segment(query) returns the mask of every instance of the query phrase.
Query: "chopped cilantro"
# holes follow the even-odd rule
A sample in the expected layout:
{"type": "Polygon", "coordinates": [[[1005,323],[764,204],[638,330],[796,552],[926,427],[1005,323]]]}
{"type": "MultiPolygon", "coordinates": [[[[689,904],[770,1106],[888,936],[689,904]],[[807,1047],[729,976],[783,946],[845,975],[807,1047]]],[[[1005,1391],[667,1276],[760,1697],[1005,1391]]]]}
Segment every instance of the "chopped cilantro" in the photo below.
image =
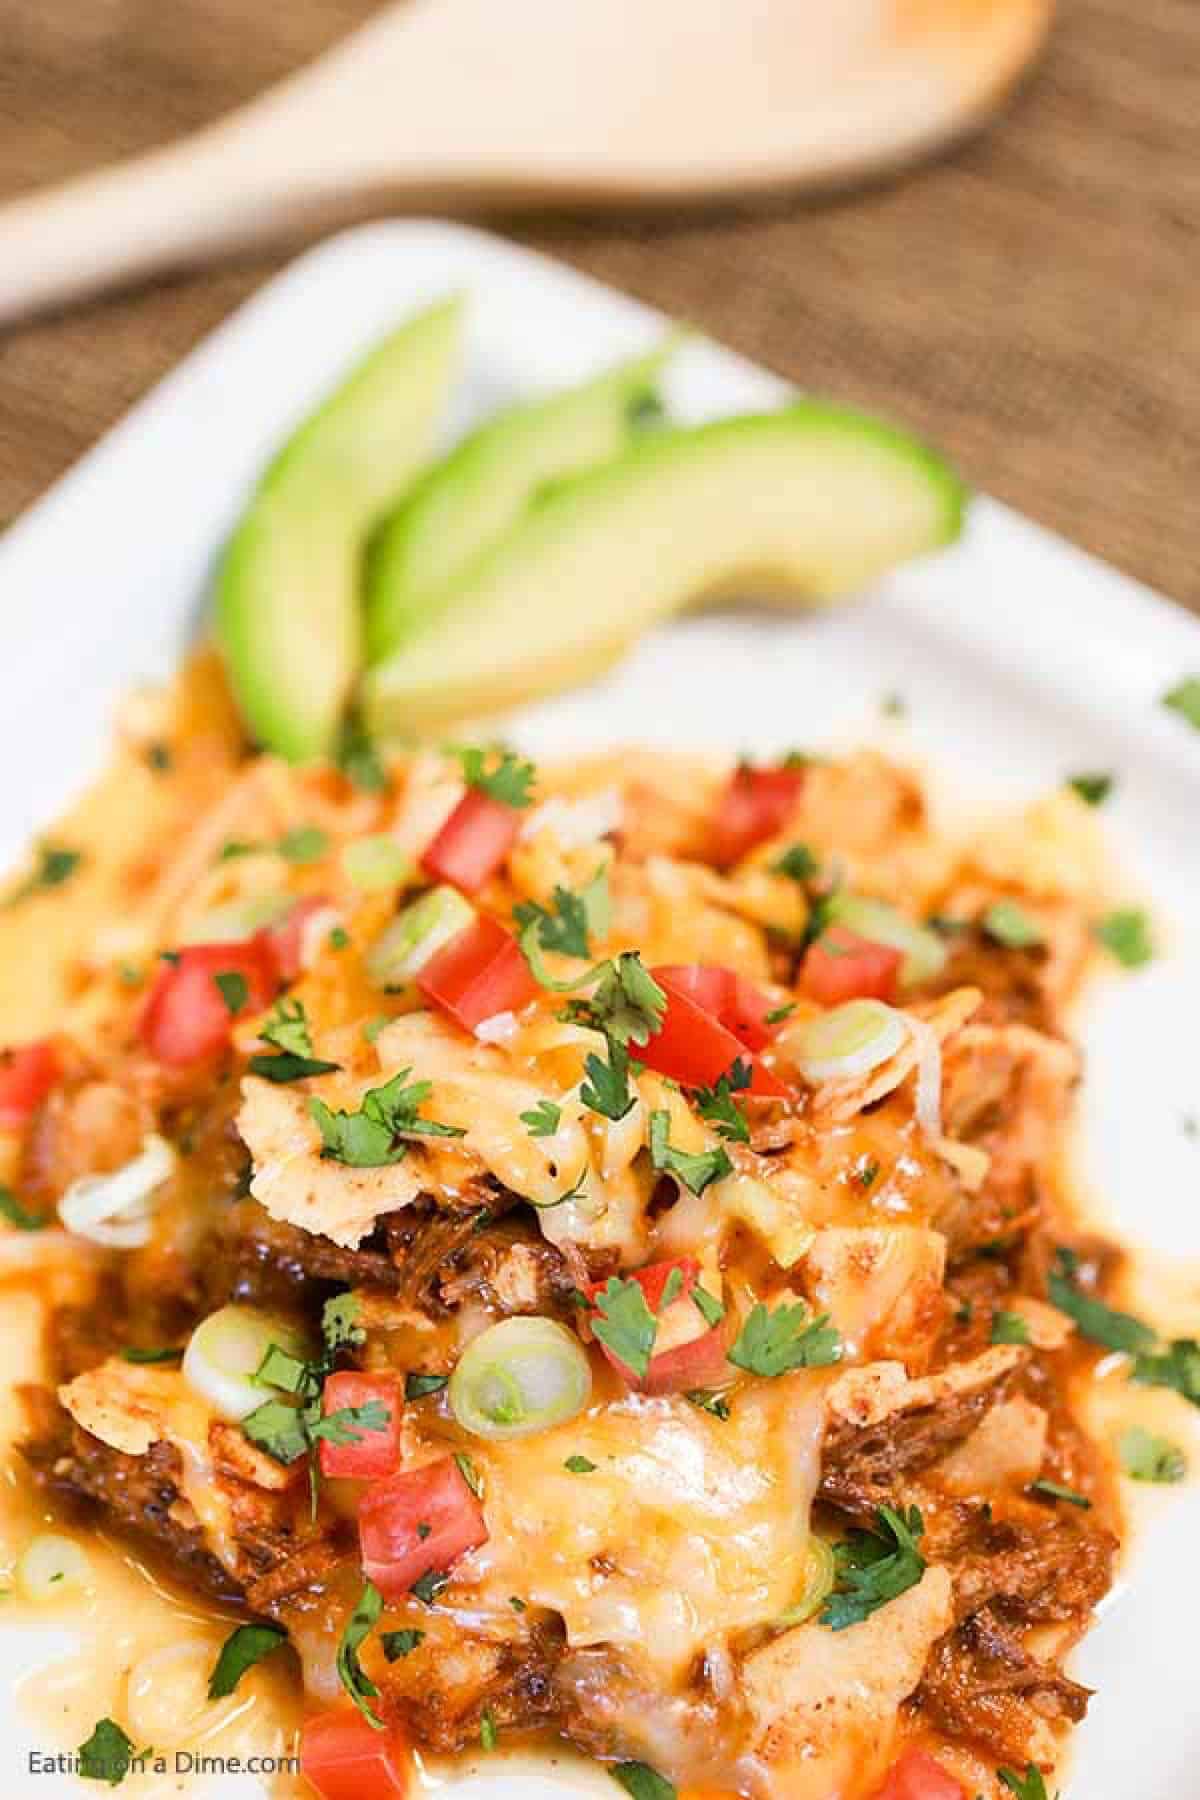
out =
{"type": "Polygon", "coordinates": [[[561,1117],[561,1107],[547,1099],[541,1099],[534,1108],[519,1115],[521,1120],[525,1124],[530,1135],[536,1138],[552,1136],[558,1131],[561,1117]]]}
{"type": "Polygon", "coordinates": [[[829,1323],[826,1315],[812,1317],[804,1303],[781,1304],[772,1311],[758,1301],[747,1316],[729,1353],[729,1361],[751,1373],[772,1379],[802,1367],[830,1366],[840,1360],[842,1349],[840,1335],[829,1323]]]}
{"type": "Polygon", "coordinates": [[[89,1738],[78,1749],[78,1774],[85,1779],[101,1781],[115,1787],[122,1782],[135,1760],[135,1745],[123,1729],[110,1718],[104,1717],[97,1722],[89,1738]]]}
{"type": "Polygon", "coordinates": [[[454,1461],[467,1486],[477,1499],[482,1498],[483,1492],[483,1482],[475,1465],[467,1453],[460,1451],[454,1454],[454,1461]]]}
{"type": "Polygon", "coordinates": [[[237,1017],[246,1006],[249,995],[249,985],[245,976],[237,971],[220,971],[213,974],[213,980],[231,1017],[237,1017]]]}
{"type": "Polygon", "coordinates": [[[996,1770],[1000,1781],[1020,1800],[1048,1800],[1044,1779],[1039,1769],[1030,1762],[1023,1776],[1013,1769],[1005,1767],[996,1770]]]}
{"type": "Polygon", "coordinates": [[[244,1673],[287,1641],[287,1632],[280,1627],[269,1624],[245,1624],[235,1628],[223,1645],[209,1681],[208,1698],[214,1700],[226,1697],[234,1692],[244,1673]]]}
{"type": "Polygon", "coordinates": [[[361,1306],[359,1297],[350,1291],[326,1299],[322,1312],[322,1335],[327,1351],[332,1355],[343,1347],[360,1346],[365,1342],[366,1333],[359,1321],[361,1306]]]}
{"type": "Polygon", "coordinates": [[[1011,900],[1000,900],[991,904],[984,913],[982,923],[987,934],[1006,948],[1022,949],[1041,945],[1044,940],[1041,927],[1026,914],[1024,910],[1011,900]]]}
{"type": "Polygon", "coordinates": [[[1081,773],[1070,777],[1067,784],[1085,804],[1094,807],[1100,806],[1109,797],[1114,785],[1114,777],[1108,773],[1081,773]]]}
{"type": "Polygon", "coordinates": [[[375,1729],[383,1731],[384,1725],[369,1705],[369,1700],[378,1696],[378,1688],[362,1669],[358,1657],[359,1647],[378,1621],[383,1605],[382,1596],[372,1583],[368,1581],[344,1630],[337,1653],[336,1666],[341,1683],[355,1706],[375,1729]]]}
{"type": "Polygon", "coordinates": [[[17,1229],[26,1232],[42,1230],[49,1224],[49,1217],[27,1210],[7,1186],[0,1185],[0,1213],[17,1229]]]}
{"type": "Polygon", "coordinates": [[[366,1091],[359,1112],[332,1111],[320,1098],[309,1098],[309,1111],[322,1133],[322,1156],[355,1167],[378,1167],[401,1161],[406,1153],[405,1136],[419,1135],[458,1137],[465,1135],[464,1129],[421,1118],[416,1110],[432,1091],[432,1084],[424,1080],[406,1086],[411,1070],[406,1067],[382,1086],[366,1091]]]}
{"type": "Polygon", "coordinates": [[[1050,1302],[1073,1319],[1082,1336],[1108,1349],[1138,1356],[1152,1352],[1156,1342],[1155,1332],[1140,1319],[1112,1308],[1077,1284],[1078,1260],[1071,1250],[1060,1247],[1048,1277],[1047,1289],[1050,1302]]]}
{"type": "Polygon", "coordinates": [[[1048,1478],[1040,1478],[1030,1483],[1030,1491],[1054,1501],[1063,1501],[1084,1510],[1089,1510],[1092,1504],[1091,1500],[1076,1490],[1048,1478]]]}
{"type": "Polygon", "coordinates": [[[139,1365],[151,1365],[172,1363],[181,1360],[184,1353],[184,1347],[152,1347],[124,1346],[120,1351],[121,1358],[130,1364],[139,1365]]]}
{"type": "Polygon", "coordinates": [[[284,1051],[270,1054],[257,1053],[249,1058],[247,1067],[249,1073],[276,1084],[285,1084],[338,1071],[342,1065],[329,1061],[297,1055],[284,1051]]]}
{"type": "Polygon", "coordinates": [[[800,883],[804,883],[813,878],[819,870],[819,862],[811,848],[806,843],[798,842],[789,847],[771,866],[772,872],[787,876],[800,883]]]}
{"type": "Polygon", "coordinates": [[[334,760],[343,775],[355,786],[365,792],[382,792],[388,787],[388,776],[374,744],[360,715],[352,710],[343,721],[334,760]]]}
{"type": "Polygon", "coordinates": [[[480,1723],[480,1744],[484,1752],[490,1753],[495,1750],[498,1739],[498,1731],[491,1708],[485,1708],[481,1714],[480,1723]]]}
{"type": "Polygon", "coordinates": [[[591,954],[591,933],[602,935],[607,931],[610,912],[606,866],[602,866],[584,889],[577,893],[556,884],[552,897],[552,911],[533,901],[522,902],[514,910],[514,917],[520,929],[520,944],[538,979],[542,980],[535,954],[538,948],[584,959],[591,954]]]}
{"type": "Polygon", "coordinates": [[[688,1153],[673,1148],[669,1141],[670,1114],[664,1110],[657,1110],[650,1113],[649,1130],[649,1146],[652,1163],[656,1170],[675,1176],[694,1194],[699,1195],[714,1181],[732,1173],[733,1166],[726,1151],[720,1146],[703,1153],[688,1153]]]}
{"type": "Polygon", "coordinates": [[[1187,1459],[1181,1448],[1174,1443],[1139,1426],[1130,1426],[1120,1434],[1117,1446],[1123,1470],[1133,1479],[1146,1483],[1169,1484],[1181,1481],[1187,1472],[1187,1459]]]}
{"type": "Polygon", "coordinates": [[[875,1158],[869,1158],[860,1163],[853,1171],[852,1178],[860,1188],[866,1191],[872,1187],[880,1172],[880,1164],[875,1158]]]}
{"type": "Polygon", "coordinates": [[[1094,936],[1124,967],[1133,968],[1142,966],[1153,959],[1155,952],[1146,914],[1141,909],[1116,909],[1094,924],[1094,936]]]}
{"type": "Polygon", "coordinates": [[[698,1089],[693,1098],[699,1115],[714,1125],[719,1134],[728,1141],[750,1143],[750,1133],[747,1118],[733,1098],[733,1094],[749,1087],[752,1073],[749,1064],[739,1057],[726,1075],[722,1075],[714,1086],[698,1089]]]}
{"type": "Polygon", "coordinates": [[[833,1549],[838,1583],[821,1610],[820,1622],[837,1631],[862,1621],[920,1581],[926,1566],[917,1545],[924,1529],[921,1513],[914,1505],[901,1512],[882,1506],[877,1513],[878,1530],[870,1532],[856,1531],[833,1549]]]}
{"type": "Polygon", "coordinates": [[[637,1281],[613,1276],[594,1298],[595,1316],[592,1321],[593,1333],[638,1380],[645,1379],[657,1333],[657,1320],[648,1305],[642,1287],[637,1281]]]}
{"type": "Polygon", "coordinates": [[[449,1583],[450,1577],[448,1573],[443,1571],[429,1571],[411,1585],[409,1592],[424,1604],[431,1605],[449,1583]]]}
{"type": "Polygon", "coordinates": [[[145,759],[148,766],[154,773],[165,773],[170,771],[173,765],[173,759],[170,747],[166,742],[157,741],[152,743],[147,747],[145,759]]]}
{"type": "Polygon", "coordinates": [[[405,1628],[380,1634],[380,1641],[385,1657],[389,1663],[405,1658],[423,1642],[426,1634],[421,1629],[405,1628]]]}
{"type": "Polygon", "coordinates": [[[610,1039],[608,1046],[608,1060],[604,1061],[594,1053],[589,1053],[584,1064],[586,1079],[579,1090],[583,1105],[603,1116],[617,1122],[631,1110],[635,1098],[629,1086],[629,1052],[622,1043],[610,1039]]]}
{"type": "Polygon", "coordinates": [[[335,1445],[347,1445],[360,1442],[365,1433],[381,1431],[387,1427],[391,1417],[390,1410],[378,1401],[369,1401],[362,1405],[340,1408],[323,1417],[308,1422],[309,1441],[323,1439],[335,1445]]]}
{"type": "Polygon", "coordinates": [[[686,1392],[685,1397],[691,1404],[723,1421],[730,1417],[730,1407],[727,1398],[712,1390],[697,1389],[686,1392]]]}
{"type": "Polygon", "coordinates": [[[411,1372],[405,1375],[405,1400],[416,1400],[441,1391],[448,1385],[448,1377],[444,1375],[415,1372],[411,1372]]]}
{"type": "Polygon", "coordinates": [[[678,1800],[676,1787],[643,1762],[627,1762],[609,1766],[607,1771],[611,1778],[635,1800],[678,1800]]]}
{"type": "Polygon", "coordinates": [[[339,924],[330,930],[327,941],[330,948],[335,951],[345,950],[351,943],[349,933],[339,924]]]}
{"type": "Polygon", "coordinates": [[[1178,684],[1163,695],[1162,704],[1177,713],[1196,729],[1200,730],[1200,676],[1193,676],[1182,679],[1178,684]]]}
{"type": "Polygon", "coordinates": [[[48,891],[63,885],[75,872],[83,860],[81,852],[64,847],[46,844],[38,847],[36,854],[37,859],[33,871],[10,895],[6,904],[11,907],[38,893],[48,891]]]}
{"type": "Polygon", "coordinates": [[[1200,1343],[1190,1338],[1178,1338],[1152,1353],[1144,1352],[1136,1355],[1131,1380],[1142,1385],[1168,1387],[1196,1406],[1200,1406],[1200,1343]]]}
{"type": "Polygon", "coordinates": [[[643,1044],[660,1029],[666,1006],[666,994],[644,966],[638,952],[623,952],[616,958],[600,966],[598,982],[590,998],[571,1002],[567,1010],[571,1020],[602,1031],[606,1037],[624,1046],[630,1043],[643,1044]]]}
{"type": "Polygon", "coordinates": [[[710,1328],[715,1327],[725,1317],[725,1309],[721,1302],[697,1283],[692,1289],[690,1298],[710,1328]]]}
{"type": "Polygon", "coordinates": [[[514,1611],[519,1614],[523,1613],[527,1610],[525,1601],[514,1595],[509,1597],[509,1604],[514,1611]]]}
{"type": "Polygon", "coordinates": [[[594,1472],[598,1465],[591,1461],[586,1456],[579,1454],[573,1454],[564,1461],[564,1468],[574,1474],[583,1474],[594,1472]]]}
{"type": "Polygon", "coordinates": [[[506,751],[498,752],[498,760],[493,760],[485,750],[475,747],[465,747],[457,752],[467,785],[494,800],[515,809],[522,809],[531,803],[530,789],[536,777],[535,766],[506,751]]]}
{"type": "Polygon", "coordinates": [[[767,1013],[764,1018],[764,1023],[773,1024],[781,1022],[791,1016],[796,1011],[796,1003],[790,1002],[782,1005],[767,1013]]]}
{"type": "Polygon", "coordinates": [[[313,1057],[311,1037],[303,1001],[280,996],[259,1031],[259,1036],[279,1052],[273,1055],[258,1054],[250,1057],[249,1072],[278,1084],[337,1071],[341,1065],[313,1057]]]}
{"type": "Polygon", "coordinates": [[[329,834],[317,826],[307,825],[288,830],[276,843],[276,852],[286,860],[297,865],[306,865],[319,861],[329,850],[329,834]]]}
{"type": "Polygon", "coordinates": [[[990,1339],[991,1344],[1028,1345],[1031,1341],[1028,1322],[1021,1314],[1009,1311],[995,1311],[992,1317],[990,1339]]]}

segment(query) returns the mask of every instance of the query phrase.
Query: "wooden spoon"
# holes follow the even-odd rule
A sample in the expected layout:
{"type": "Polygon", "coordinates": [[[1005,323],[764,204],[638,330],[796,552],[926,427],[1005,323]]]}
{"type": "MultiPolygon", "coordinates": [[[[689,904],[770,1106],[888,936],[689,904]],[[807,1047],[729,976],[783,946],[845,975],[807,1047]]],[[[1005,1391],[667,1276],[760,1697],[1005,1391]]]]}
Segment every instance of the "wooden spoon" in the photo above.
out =
{"type": "Polygon", "coordinates": [[[333,51],[224,119],[168,147],[0,208],[0,321],[151,274],[215,258],[374,206],[464,210],[688,201],[846,182],[929,151],[981,123],[1021,74],[1045,39],[1054,0],[408,0],[391,4],[333,51]]]}

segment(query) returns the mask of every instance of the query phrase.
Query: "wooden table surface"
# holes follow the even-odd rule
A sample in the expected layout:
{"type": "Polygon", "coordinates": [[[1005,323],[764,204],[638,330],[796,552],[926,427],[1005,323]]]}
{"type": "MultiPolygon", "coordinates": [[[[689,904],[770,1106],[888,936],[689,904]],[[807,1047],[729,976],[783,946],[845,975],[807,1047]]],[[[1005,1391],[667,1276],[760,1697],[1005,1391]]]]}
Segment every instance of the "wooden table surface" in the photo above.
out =
{"type": "MultiPolygon", "coordinates": [[[[947,446],[973,481],[1200,611],[1200,4],[1193,0],[1066,0],[1048,58],[1026,91],[989,136],[899,182],[830,201],[703,217],[509,222],[513,235],[679,314],[804,384],[894,414],[947,446]]],[[[207,120],[325,47],[372,10],[368,0],[291,0],[285,7],[218,0],[0,0],[0,195],[89,167],[207,120]]],[[[180,356],[286,259],[274,257],[168,284],[0,336],[0,519],[18,513],[180,356]]]]}

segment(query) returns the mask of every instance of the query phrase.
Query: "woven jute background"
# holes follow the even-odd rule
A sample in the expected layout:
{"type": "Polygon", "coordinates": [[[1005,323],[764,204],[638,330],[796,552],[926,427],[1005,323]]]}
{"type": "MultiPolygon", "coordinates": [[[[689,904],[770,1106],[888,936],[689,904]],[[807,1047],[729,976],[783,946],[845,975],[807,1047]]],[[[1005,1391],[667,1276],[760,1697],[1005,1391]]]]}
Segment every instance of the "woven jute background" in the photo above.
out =
{"type": "MultiPolygon", "coordinates": [[[[686,318],[803,384],[894,414],[948,447],[973,481],[1200,611],[1200,5],[1191,0],[1065,0],[1046,62],[988,136],[897,182],[827,202],[675,219],[514,222],[512,234],[686,318]]],[[[0,0],[0,193],[6,194],[151,144],[211,118],[331,43],[370,11],[369,0],[289,0],[288,6],[209,0],[0,0]]],[[[276,258],[169,284],[0,337],[0,519],[20,511],[146,388],[284,259],[276,258]]]]}

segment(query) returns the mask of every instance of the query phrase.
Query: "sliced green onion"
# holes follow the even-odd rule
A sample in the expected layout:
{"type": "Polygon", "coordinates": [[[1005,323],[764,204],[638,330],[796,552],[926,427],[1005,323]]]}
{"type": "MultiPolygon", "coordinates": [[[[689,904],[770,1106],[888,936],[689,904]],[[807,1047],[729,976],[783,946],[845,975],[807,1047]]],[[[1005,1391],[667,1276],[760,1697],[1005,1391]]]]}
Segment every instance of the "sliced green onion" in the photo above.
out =
{"type": "Polygon", "coordinates": [[[808,1018],[795,1028],[790,1039],[799,1071],[812,1083],[861,1077],[888,1061],[908,1039],[911,1030],[903,1014],[878,999],[854,999],[827,1012],[808,1018]]]}
{"type": "Polygon", "coordinates": [[[87,1174],[74,1179],[59,1201],[59,1217],[69,1232],[110,1249],[138,1249],[151,1239],[157,1190],[172,1176],[177,1160],[173,1147],[157,1134],[147,1134],[140,1155],[116,1171],[106,1174],[87,1174]]]}
{"type": "Polygon", "coordinates": [[[587,1354],[576,1336],[562,1324],[542,1317],[515,1317],[491,1326],[467,1346],[450,1380],[448,1394],[451,1408],[461,1427],[479,1437],[500,1441],[543,1431],[576,1417],[587,1405],[591,1391],[591,1371],[587,1354]]]}
{"type": "Polygon", "coordinates": [[[368,976],[379,987],[388,990],[400,989],[412,979],[436,952],[473,922],[475,914],[471,905],[456,889],[445,885],[434,888],[403,909],[368,950],[365,961],[368,976]]]}
{"type": "Polygon", "coordinates": [[[184,945],[221,943],[241,941],[276,923],[291,911],[296,902],[296,895],[282,893],[252,895],[216,906],[199,917],[181,940],[184,945]]]}
{"type": "Polygon", "coordinates": [[[838,892],[828,902],[828,918],[847,927],[863,938],[901,951],[904,955],[899,977],[904,986],[916,985],[935,977],[944,966],[947,955],[946,947],[934,931],[918,925],[884,902],[867,897],[838,892]]]}
{"type": "Polygon", "coordinates": [[[833,1551],[828,1541],[812,1533],[807,1545],[804,1580],[796,1602],[774,1621],[778,1629],[785,1630],[804,1624],[818,1612],[833,1589],[836,1579],[836,1565],[833,1551]]]}
{"type": "Polygon", "coordinates": [[[91,1564],[86,1552],[74,1539],[58,1533],[41,1533],[33,1539],[20,1557],[15,1572],[18,1584],[26,1597],[36,1604],[45,1604],[78,1592],[89,1584],[91,1576],[91,1564]]]}
{"type": "Polygon", "coordinates": [[[306,1348],[301,1333],[290,1322],[254,1307],[231,1304],[206,1317],[193,1333],[183,1357],[182,1370],[185,1380],[224,1419],[238,1423],[269,1399],[269,1389],[254,1378],[272,1346],[301,1358],[306,1348]]]}
{"type": "Polygon", "coordinates": [[[415,864],[390,834],[382,833],[361,838],[347,845],[342,854],[342,866],[348,880],[359,889],[366,891],[380,890],[399,886],[411,879],[415,872],[415,864]]]}

